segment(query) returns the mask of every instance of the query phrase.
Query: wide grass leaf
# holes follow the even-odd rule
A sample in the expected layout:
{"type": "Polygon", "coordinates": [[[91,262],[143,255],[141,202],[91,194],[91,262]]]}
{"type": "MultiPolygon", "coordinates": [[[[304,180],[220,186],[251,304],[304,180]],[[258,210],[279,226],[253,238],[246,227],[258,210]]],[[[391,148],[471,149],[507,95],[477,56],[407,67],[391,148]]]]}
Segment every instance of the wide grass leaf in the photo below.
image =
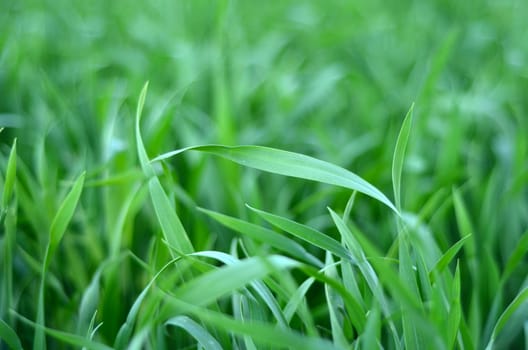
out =
{"type": "Polygon", "coordinates": [[[203,145],[199,146],[193,146],[166,153],[155,158],[153,161],[158,161],[169,158],[187,151],[198,151],[213,154],[228,159],[244,166],[272,173],[330,184],[346,188],[363,193],[383,203],[397,213],[398,211],[392,202],[379,190],[368,182],[357,175],[341,167],[312,157],[301,154],[267,147],[257,146],[234,146],[212,145],[203,145]]]}
{"type": "Polygon", "coordinates": [[[274,255],[265,258],[255,257],[242,260],[235,264],[222,267],[197,277],[178,288],[174,293],[174,297],[191,304],[196,305],[205,306],[209,304],[227,293],[235,291],[251,282],[262,279],[273,272],[292,268],[300,265],[299,263],[291,259],[282,256],[274,255]]]}
{"type": "MultiPolygon", "coordinates": [[[[13,350],[21,350],[23,349],[21,343],[21,342],[16,333],[4,320],[0,319],[0,340],[2,340],[13,350]]],[[[1,346],[1,341],[0,344],[1,346]]]]}
{"type": "Polygon", "coordinates": [[[222,350],[221,346],[215,338],[205,329],[200,325],[190,318],[186,316],[178,316],[170,319],[165,322],[165,326],[173,326],[178,327],[183,329],[195,338],[200,344],[203,349],[208,350],[222,350]]]}
{"type": "Polygon", "coordinates": [[[401,211],[401,179],[403,167],[405,153],[412,124],[412,120],[414,108],[414,103],[410,108],[403,122],[397,141],[393,156],[392,171],[392,176],[394,195],[396,208],[401,211]]]}

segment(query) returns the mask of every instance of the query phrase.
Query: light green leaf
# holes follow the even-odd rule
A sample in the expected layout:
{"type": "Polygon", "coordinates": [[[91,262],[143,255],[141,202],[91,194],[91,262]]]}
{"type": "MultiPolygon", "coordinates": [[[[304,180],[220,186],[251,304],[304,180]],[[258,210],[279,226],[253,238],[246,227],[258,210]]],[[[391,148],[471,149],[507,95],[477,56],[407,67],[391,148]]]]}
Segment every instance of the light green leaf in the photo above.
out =
{"type": "Polygon", "coordinates": [[[410,108],[403,122],[397,141],[395,149],[393,156],[392,169],[392,178],[395,202],[396,208],[401,211],[401,178],[404,160],[405,153],[412,124],[412,120],[414,107],[414,102],[410,108]]]}
{"type": "Polygon", "coordinates": [[[174,296],[184,302],[189,303],[194,305],[205,306],[216,300],[222,296],[231,292],[235,291],[253,281],[259,280],[273,272],[292,268],[300,265],[299,263],[291,259],[281,256],[273,255],[266,258],[255,257],[242,260],[235,264],[226,266],[209,272],[197,277],[181,286],[174,292],[174,296]]]}
{"type": "Polygon", "coordinates": [[[155,158],[152,162],[166,159],[187,151],[196,151],[205,152],[225,158],[244,166],[272,173],[330,184],[354,190],[365,194],[383,203],[397,213],[398,211],[392,202],[380,191],[375,187],[357,175],[341,167],[318,159],[301,154],[260,146],[237,146],[207,145],[189,147],[166,153],[155,158]]]}

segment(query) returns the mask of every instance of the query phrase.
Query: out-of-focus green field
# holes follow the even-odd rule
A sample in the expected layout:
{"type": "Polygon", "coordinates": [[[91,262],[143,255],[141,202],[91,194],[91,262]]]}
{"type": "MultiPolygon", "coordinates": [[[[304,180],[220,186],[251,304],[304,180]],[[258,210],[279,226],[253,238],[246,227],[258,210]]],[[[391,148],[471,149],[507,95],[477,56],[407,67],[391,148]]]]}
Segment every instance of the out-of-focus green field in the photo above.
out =
{"type": "Polygon", "coordinates": [[[66,349],[83,347],[90,349],[528,349],[528,26],[526,1],[269,1],[74,1],[1,0],[0,5],[0,129],[0,324],[0,348],[66,349]],[[229,146],[256,145],[262,147],[204,147],[167,154],[185,147],[212,144],[229,146]]]}

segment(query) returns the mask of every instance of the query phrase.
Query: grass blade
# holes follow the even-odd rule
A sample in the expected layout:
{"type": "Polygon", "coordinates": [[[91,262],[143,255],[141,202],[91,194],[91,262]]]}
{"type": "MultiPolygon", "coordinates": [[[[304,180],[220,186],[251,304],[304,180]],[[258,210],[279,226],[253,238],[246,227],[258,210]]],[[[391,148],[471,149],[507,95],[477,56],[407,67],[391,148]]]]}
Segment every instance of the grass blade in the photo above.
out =
{"type": "MultiPolygon", "coordinates": [[[[17,335],[15,331],[2,319],[0,319],[0,340],[2,340],[13,350],[23,350],[20,340],[17,335]]],[[[1,346],[1,341],[0,344],[1,346]]]]}
{"type": "Polygon", "coordinates": [[[309,253],[298,243],[273,231],[245,221],[231,217],[215,212],[200,208],[199,210],[203,212],[225,226],[258,241],[263,242],[279,250],[287,253],[301,260],[319,267],[323,267],[323,263],[309,253]]]}
{"type": "MultiPolygon", "coordinates": [[[[494,343],[498,336],[508,323],[514,314],[518,311],[523,312],[523,317],[520,317],[516,320],[521,320],[522,324],[528,317],[528,288],[524,288],[515,298],[508,306],[499,318],[493,330],[491,338],[489,342],[486,347],[486,350],[492,350],[494,343]]],[[[513,324],[512,328],[515,328],[513,324]]]]}
{"type": "Polygon", "coordinates": [[[212,271],[195,278],[180,287],[175,291],[174,296],[184,302],[200,306],[204,306],[209,304],[227,293],[234,291],[244,286],[253,281],[261,279],[273,272],[291,268],[299,265],[299,263],[291,259],[281,256],[276,255],[265,258],[255,257],[242,260],[235,264],[226,266],[212,271]]]}
{"type": "Polygon", "coordinates": [[[51,224],[50,231],[50,235],[48,249],[46,256],[45,264],[47,268],[58,246],[75,211],[84,185],[85,173],[82,173],[74,183],[71,190],[65,198],[51,224]]]}
{"type": "Polygon", "coordinates": [[[41,283],[39,293],[37,311],[37,319],[33,347],[34,350],[46,349],[46,345],[44,337],[45,325],[44,317],[45,313],[44,296],[45,298],[45,284],[47,271],[52,258],[63,236],[76,208],[84,185],[85,173],[83,172],[74,183],[69,193],[67,194],[53,220],[50,227],[49,241],[47,246],[42,269],[41,283]]]}
{"type": "Polygon", "coordinates": [[[328,251],[341,258],[350,262],[355,262],[349,251],[344,248],[339,242],[332,238],[308,226],[300,224],[294,221],[247,206],[250,209],[258,214],[267,221],[273,225],[309,243],[326,251],[328,251]]]}
{"type": "Polygon", "coordinates": [[[189,312],[208,324],[226,332],[244,336],[249,336],[255,341],[262,344],[266,344],[282,348],[310,350],[318,350],[322,349],[337,350],[338,348],[328,341],[320,338],[314,338],[305,336],[291,330],[278,328],[262,322],[254,321],[241,322],[217,312],[212,311],[189,303],[185,303],[166,294],[166,302],[178,310],[183,310],[189,312]]]}
{"type": "Polygon", "coordinates": [[[403,167],[405,153],[409,137],[412,124],[412,120],[414,107],[414,104],[412,104],[404,119],[397,141],[393,156],[392,169],[392,179],[396,209],[401,210],[401,178],[403,167]]]}
{"type": "Polygon", "coordinates": [[[183,329],[195,338],[205,350],[222,350],[221,346],[215,338],[206,330],[192,319],[186,316],[178,316],[170,319],[165,322],[165,326],[173,326],[178,327],[183,329]]]}
{"type": "Polygon", "coordinates": [[[310,180],[338,186],[360,192],[377,200],[383,203],[397,213],[398,211],[392,202],[378,189],[357,175],[341,167],[318,159],[301,154],[260,146],[236,146],[210,145],[202,145],[189,147],[166,153],[155,158],[152,162],[166,159],[187,151],[194,151],[205,152],[225,158],[244,166],[276,174],[310,180]]]}
{"type": "Polygon", "coordinates": [[[15,139],[12,146],[7,164],[5,181],[4,183],[2,197],[2,210],[7,210],[7,208],[11,199],[13,191],[14,191],[16,175],[17,142],[17,140],[15,139]]]}
{"type": "Polygon", "coordinates": [[[140,94],[136,114],[135,132],[136,134],[136,146],[141,166],[145,175],[149,178],[148,183],[151,200],[155,210],[156,215],[161,226],[164,237],[170,245],[178,250],[178,252],[186,254],[193,253],[194,249],[184,228],[168,197],[164,191],[159,179],[155,176],[155,172],[149,160],[141,137],[140,128],[140,122],[148,88],[148,81],[144,86],[140,94]]]}
{"type": "Polygon", "coordinates": [[[431,283],[434,283],[436,276],[440,274],[448,265],[453,259],[462,247],[466,241],[472,235],[466,235],[453,245],[443,254],[429,273],[429,278],[431,281],[431,283]]]}

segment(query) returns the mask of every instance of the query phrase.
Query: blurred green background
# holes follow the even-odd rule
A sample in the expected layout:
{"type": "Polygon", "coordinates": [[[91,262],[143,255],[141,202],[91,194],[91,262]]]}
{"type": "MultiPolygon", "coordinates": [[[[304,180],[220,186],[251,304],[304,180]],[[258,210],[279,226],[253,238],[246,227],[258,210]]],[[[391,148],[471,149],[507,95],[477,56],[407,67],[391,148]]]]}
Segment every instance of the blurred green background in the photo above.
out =
{"type": "MultiPolygon", "coordinates": [[[[411,216],[420,212],[432,197],[433,208],[427,217],[427,227],[445,250],[459,238],[450,196],[452,188],[460,188],[469,212],[482,261],[482,273],[494,281],[528,225],[528,41],[527,0],[484,1],[216,1],[70,1],[2,0],[0,4],[0,126],[7,127],[0,135],[1,154],[7,154],[16,136],[21,169],[20,210],[21,244],[30,256],[41,257],[45,231],[72,177],[87,169],[87,186],[75,234],[65,238],[74,251],[63,255],[62,262],[72,267],[64,294],[83,289],[99,262],[114,249],[110,234],[125,198],[138,189],[141,178],[136,152],[133,125],[137,99],[144,82],[150,82],[142,133],[150,157],[184,146],[212,143],[264,145],[307,154],[350,169],[388,194],[392,192],[391,165],[395,142],[405,113],[415,103],[414,123],[404,168],[403,207],[411,216]],[[115,178],[105,187],[96,182],[103,178],[115,178]]],[[[192,153],[178,158],[160,168],[166,186],[197,249],[227,249],[231,235],[195,212],[195,205],[242,217],[248,216],[244,203],[289,216],[325,231],[331,223],[325,209],[329,205],[343,209],[350,193],[337,188],[263,174],[192,153]]],[[[393,221],[386,208],[362,196],[353,210],[356,222],[382,251],[387,251],[393,242],[393,221]]],[[[154,227],[152,208],[143,206],[144,190],[133,202],[123,229],[127,233],[121,245],[144,257],[154,227]]],[[[34,283],[30,270],[20,259],[14,278],[27,278],[26,288],[34,283]]],[[[483,290],[480,302],[485,315],[497,286],[491,281],[489,290],[483,290]]],[[[506,287],[506,301],[524,282],[523,273],[506,287]]],[[[102,327],[109,340],[115,334],[120,316],[102,327]]],[[[21,302],[20,313],[32,315],[32,305],[21,302]]]]}

